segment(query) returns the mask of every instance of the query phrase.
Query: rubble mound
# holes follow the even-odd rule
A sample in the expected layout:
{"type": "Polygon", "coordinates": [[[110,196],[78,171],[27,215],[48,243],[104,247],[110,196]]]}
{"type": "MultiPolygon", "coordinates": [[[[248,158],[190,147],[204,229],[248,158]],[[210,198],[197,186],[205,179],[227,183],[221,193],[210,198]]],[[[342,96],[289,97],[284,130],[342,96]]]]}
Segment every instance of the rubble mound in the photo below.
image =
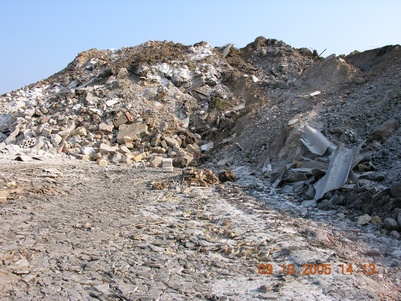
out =
{"type": "Polygon", "coordinates": [[[386,213],[394,216],[399,207],[398,196],[390,193],[388,187],[401,180],[400,148],[401,90],[399,85],[401,66],[400,46],[396,45],[341,56],[331,55],[325,59],[306,48],[296,49],[281,41],[260,37],[240,50],[229,44],[222,47],[213,47],[206,42],[184,45],[171,42],[150,41],[135,47],[104,50],[91,49],[81,53],[63,70],[46,79],[0,96],[0,151],[6,156],[24,158],[23,154],[38,158],[49,155],[71,157],[106,164],[124,164],[161,166],[163,159],[171,158],[174,168],[195,167],[205,163],[216,172],[247,165],[252,168],[257,175],[271,179],[277,189],[319,202],[332,199],[345,188],[347,196],[355,190],[356,201],[341,202],[373,215],[379,208],[372,203],[368,206],[357,206],[367,195],[384,197],[377,202],[386,213]],[[350,148],[359,161],[348,159],[348,166],[339,185],[328,184],[323,187],[316,184],[326,173],[330,175],[330,162],[345,163],[340,153],[346,153],[350,148]],[[328,147],[321,153],[303,143],[305,128],[320,132],[310,139],[323,136],[334,147],[328,147]],[[301,163],[306,161],[325,162],[327,168],[321,168],[321,163],[301,163]],[[319,194],[309,188],[319,187],[319,194]],[[361,189],[370,193],[360,193],[361,189]]]}

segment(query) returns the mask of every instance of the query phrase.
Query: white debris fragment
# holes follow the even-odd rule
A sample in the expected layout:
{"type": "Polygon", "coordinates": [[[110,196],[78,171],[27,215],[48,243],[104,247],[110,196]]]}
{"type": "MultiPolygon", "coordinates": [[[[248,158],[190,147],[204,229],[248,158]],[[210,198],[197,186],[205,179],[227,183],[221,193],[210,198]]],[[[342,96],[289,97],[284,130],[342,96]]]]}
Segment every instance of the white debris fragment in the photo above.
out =
{"type": "Polygon", "coordinates": [[[309,94],[310,97],[314,97],[321,94],[321,91],[316,91],[309,94]]]}

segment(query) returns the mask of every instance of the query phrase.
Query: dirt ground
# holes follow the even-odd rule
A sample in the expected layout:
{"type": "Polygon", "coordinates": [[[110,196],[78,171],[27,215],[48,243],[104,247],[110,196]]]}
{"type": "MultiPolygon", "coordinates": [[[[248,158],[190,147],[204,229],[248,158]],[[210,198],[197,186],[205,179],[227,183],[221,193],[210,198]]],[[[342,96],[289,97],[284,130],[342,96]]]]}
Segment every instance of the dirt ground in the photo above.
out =
{"type": "Polygon", "coordinates": [[[5,300],[296,300],[401,300],[401,242],[381,233],[380,227],[370,224],[366,226],[358,225],[356,215],[344,209],[342,213],[301,206],[294,200],[276,194],[265,180],[255,177],[246,167],[236,171],[239,181],[208,187],[186,186],[182,181],[179,168],[173,173],[164,173],[161,169],[113,165],[102,167],[94,163],[75,160],[23,162],[1,161],[0,177],[8,194],[7,200],[0,203],[1,227],[0,248],[0,299],[5,300]],[[152,186],[155,181],[164,182],[165,190],[154,190],[152,186]]]}

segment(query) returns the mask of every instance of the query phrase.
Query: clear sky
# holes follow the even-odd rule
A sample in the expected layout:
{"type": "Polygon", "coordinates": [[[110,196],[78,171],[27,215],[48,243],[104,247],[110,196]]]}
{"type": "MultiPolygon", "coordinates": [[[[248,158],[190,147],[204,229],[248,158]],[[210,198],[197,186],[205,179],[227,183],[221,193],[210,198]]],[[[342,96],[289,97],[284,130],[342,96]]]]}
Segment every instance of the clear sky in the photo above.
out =
{"type": "Polygon", "coordinates": [[[207,41],[213,46],[221,46],[231,42],[237,47],[243,47],[259,36],[281,40],[296,48],[305,47],[321,52],[326,49],[324,56],[334,53],[338,54],[347,54],[354,50],[362,51],[391,44],[401,44],[401,0],[339,0],[335,1],[317,0],[212,0],[193,1],[189,0],[65,0],[0,0],[0,94],[13,90],[48,77],[66,67],[79,52],[92,48],[104,49],[128,46],[135,46],[148,40],[168,40],[188,45],[201,41],[207,41]]]}

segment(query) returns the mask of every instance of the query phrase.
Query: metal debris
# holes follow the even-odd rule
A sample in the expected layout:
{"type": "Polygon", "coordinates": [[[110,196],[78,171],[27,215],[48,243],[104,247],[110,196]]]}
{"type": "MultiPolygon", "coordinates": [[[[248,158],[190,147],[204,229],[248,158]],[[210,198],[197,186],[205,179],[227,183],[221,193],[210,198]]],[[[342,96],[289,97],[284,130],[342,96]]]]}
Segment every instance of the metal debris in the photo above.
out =
{"type": "Polygon", "coordinates": [[[340,145],[333,154],[326,175],[314,184],[314,187],[316,191],[314,198],[316,200],[320,199],[327,192],[339,188],[346,183],[351,169],[355,148],[349,149],[344,146],[345,145],[340,145]]]}
{"type": "Polygon", "coordinates": [[[348,148],[343,145],[337,146],[333,144],[319,131],[309,126],[305,126],[303,132],[302,143],[314,154],[321,156],[314,159],[302,158],[302,160],[289,164],[285,162],[278,162],[267,172],[266,164],[269,164],[269,160],[266,160],[264,167],[265,174],[270,177],[274,188],[282,184],[281,191],[285,193],[303,193],[309,198],[315,201],[320,199],[328,192],[342,187],[348,182],[356,183],[360,177],[360,173],[357,169],[360,162],[369,158],[369,153],[362,152],[362,144],[357,147],[352,148],[348,148]]]}
{"type": "Polygon", "coordinates": [[[322,133],[315,129],[309,126],[305,126],[304,129],[303,133],[303,137],[301,139],[302,143],[313,153],[317,155],[321,156],[325,154],[327,150],[332,151],[335,149],[335,145],[330,142],[322,133]]]}

